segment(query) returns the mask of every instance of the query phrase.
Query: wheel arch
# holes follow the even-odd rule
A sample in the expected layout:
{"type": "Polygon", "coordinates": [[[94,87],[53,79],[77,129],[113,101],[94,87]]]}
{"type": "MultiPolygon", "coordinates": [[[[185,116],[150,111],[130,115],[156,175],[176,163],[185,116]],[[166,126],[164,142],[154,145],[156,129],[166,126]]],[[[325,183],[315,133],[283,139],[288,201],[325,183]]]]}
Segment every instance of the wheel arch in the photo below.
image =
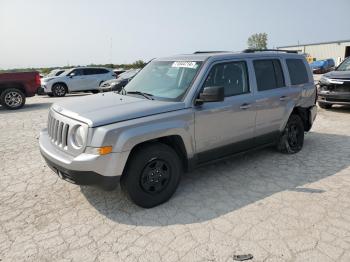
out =
{"type": "Polygon", "coordinates": [[[17,89],[24,93],[25,96],[27,96],[26,89],[23,83],[17,82],[8,82],[4,83],[0,83],[0,94],[1,96],[2,92],[8,89],[13,88],[17,89]]]}
{"type": "Polygon", "coordinates": [[[152,139],[144,141],[134,145],[130,151],[130,152],[127,158],[123,171],[123,176],[130,160],[137,151],[141,148],[152,143],[159,143],[164,144],[168,146],[174,150],[179,157],[183,165],[184,170],[188,170],[188,156],[184,141],[180,135],[167,135],[169,136],[165,136],[152,139]]]}
{"type": "Polygon", "coordinates": [[[295,107],[289,109],[289,111],[287,115],[288,116],[285,120],[284,118],[283,124],[281,127],[281,131],[284,130],[285,126],[286,126],[290,116],[293,114],[298,115],[301,119],[303,123],[305,133],[311,129],[312,125],[310,119],[310,108],[308,107],[295,106],[295,107]]]}
{"type": "Polygon", "coordinates": [[[52,89],[55,85],[60,84],[61,84],[65,86],[67,92],[69,92],[69,89],[67,83],[66,83],[62,81],[57,81],[59,82],[56,82],[52,84],[52,89]]]}
{"type": "Polygon", "coordinates": [[[309,120],[310,116],[309,108],[299,107],[295,107],[292,112],[291,114],[295,114],[299,116],[303,122],[304,130],[305,131],[307,132],[308,131],[311,129],[310,118],[309,120]]]}

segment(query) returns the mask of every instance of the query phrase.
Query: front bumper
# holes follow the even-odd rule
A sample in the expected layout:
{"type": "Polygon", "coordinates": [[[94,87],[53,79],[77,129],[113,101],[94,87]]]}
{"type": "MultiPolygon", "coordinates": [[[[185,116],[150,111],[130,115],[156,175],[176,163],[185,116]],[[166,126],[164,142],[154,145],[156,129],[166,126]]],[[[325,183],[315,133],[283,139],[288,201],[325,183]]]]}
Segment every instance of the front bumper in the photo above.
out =
{"type": "Polygon", "coordinates": [[[100,89],[100,91],[104,92],[108,92],[112,91],[112,86],[101,86],[100,89]]]}
{"type": "Polygon", "coordinates": [[[103,156],[84,153],[80,154],[77,156],[73,156],[63,151],[52,144],[46,129],[40,133],[39,144],[41,153],[50,168],[54,170],[60,177],[70,182],[83,185],[90,184],[98,184],[114,180],[119,180],[119,179],[123,172],[124,167],[126,163],[129,152],[113,153],[103,156]]]}
{"type": "Polygon", "coordinates": [[[41,85],[42,90],[43,88],[44,93],[51,93],[52,92],[51,87],[51,85],[48,85],[45,81],[45,83],[41,85]]]}
{"type": "Polygon", "coordinates": [[[317,101],[321,103],[332,104],[346,105],[350,105],[350,92],[335,92],[327,91],[329,92],[324,92],[320,91],[322,92],[318,92],[318,99],[317,101]]]}

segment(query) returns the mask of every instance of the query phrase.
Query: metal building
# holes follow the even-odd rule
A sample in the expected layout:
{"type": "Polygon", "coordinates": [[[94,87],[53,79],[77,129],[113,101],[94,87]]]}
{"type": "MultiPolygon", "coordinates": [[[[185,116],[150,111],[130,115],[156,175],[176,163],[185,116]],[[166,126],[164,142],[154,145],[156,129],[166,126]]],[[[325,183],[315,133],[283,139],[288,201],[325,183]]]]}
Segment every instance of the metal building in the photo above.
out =
{"type": "Polygon", "coordinates": [[[301,53],[305,54],[316,60],[320,60],[324,59],[333,58],[337,65],[347,57],[350,56],[350,40],[338,40],[340,41],[321,42],[319,43],[303,44],[277,47],[277,49],[296,50],[301,53]]]}

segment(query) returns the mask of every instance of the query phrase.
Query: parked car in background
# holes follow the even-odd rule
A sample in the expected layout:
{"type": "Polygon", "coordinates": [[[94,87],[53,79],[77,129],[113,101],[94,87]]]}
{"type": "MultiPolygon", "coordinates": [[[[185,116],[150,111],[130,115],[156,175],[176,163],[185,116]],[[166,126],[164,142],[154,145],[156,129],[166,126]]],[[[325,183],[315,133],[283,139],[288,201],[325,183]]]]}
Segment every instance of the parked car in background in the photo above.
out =
{"type": "Polygon", "coordinates": [[[261,52],[251,50],[240,53],[222,52],[206,52],[155,59],[148,63],[128,84],[122,93],[111,92],[60,102],[51,106],[48,117],[48,127],[40,133],[39,142],[41,153],[52,170],[65,180],[77,184],[98,184],[108,189],[116,188],[120,178],[121,186],[131,200],[141,207],[149,208],[160,204],[168,200],[176,190],[183,172],[206,163],[250,150],[267,146],[275,146],[281,153],[292,154],[299,152],[303,147],[304,133],[310,130],[316,115],[316,90],[314,85],[313,76],[305,58],[299,54],[278,52],[261,52]]]}
{"type": "Polygon", "coordinates": [[[62,97],[66,95],[67,93],[72,92],[90,91],[94,93],[99,93],[99,87],[104,81],[115,78],[115,73],[110,69],[105,68],[89,67],[80,67],[69,70],[64,72],[58,76],[48,77],[42,79],[42,85],[44,92],[50,96],[62,97]]]}
{"type": "Polygon", "coordinates": [[[119,92],[122,88],[126,86],[131,79],[141,70],[139,69],[131,69],[119,75],[120,76],[116,79],[113,79],[106,81],[101,84],[100,89],[103,92],[113,91],[117,91],[119,92]]]}
{"type": "Polygon", "coordinates": [[[350,105],[350,57],[347,57],[334,71],[324,74],[320,80],[318,86],[318,103],[321,108],[327,109],[331,108],[333,104],[346,105],[350,105]]]}
{"type": "Polygon", "coordinates": [[[127,70],[125,70],[121,68],[117,69],[114,69],[113,72],[115,73],[116,77],[117,79],[118,77],[118,76],[126,71],[127,70]]]}
{"type": "Polygon", "coordinates": [[[315,61],[310,64],[310,66],[314,74],[323,74],[328,72],[334,70],[335,66],[335,63],[333,59],[324,59],[326,60],[321,60],[315,61]]]}
{"type": "Polygon", "coordinates": [[[8,109],[12,110],[21,108],[25,103],[26,97],[30,97],[36,94],[37,90],[40,86],[40,77],[39,72],[17,72],[13,73],[0,73],[0,104],[8,109]]]}

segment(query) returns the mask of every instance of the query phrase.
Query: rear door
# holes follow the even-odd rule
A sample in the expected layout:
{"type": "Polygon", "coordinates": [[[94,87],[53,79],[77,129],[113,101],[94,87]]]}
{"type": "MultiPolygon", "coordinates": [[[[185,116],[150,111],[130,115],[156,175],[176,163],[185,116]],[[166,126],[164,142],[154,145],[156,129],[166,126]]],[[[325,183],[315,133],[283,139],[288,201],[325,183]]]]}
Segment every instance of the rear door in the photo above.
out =
{"type": "Polygon", "coordinates": [[[106,69],[100,68],[102,69],[97,69],[99,79],[99,83],[112,79],[116,78],[115,77],[115,73],[106,69]]]}
{"type": "Polygon", "coordinates": [[[256,100],[255,99],[257,112],[255,132],[256,140],[256,144],[260,145],[272,142],[278,137],[280,130],[286,111],[287,105],[291,98],[290,90],[286,87],[286,83],[282,68],[282,64],[280,58],[264,58],[260,59],[254,59],[253,64],[257,89],[256,100]]]}
{"type": "Polygon", "coordinates": [[[288,72],[289,72],[289,76],[291,97],[295,100],[295,104],[304,107],[309,107],[315,104],[316,96],[316,89],[311,71],[305,59],[301,58],[286,58],[285,60],[288,72]]]}

